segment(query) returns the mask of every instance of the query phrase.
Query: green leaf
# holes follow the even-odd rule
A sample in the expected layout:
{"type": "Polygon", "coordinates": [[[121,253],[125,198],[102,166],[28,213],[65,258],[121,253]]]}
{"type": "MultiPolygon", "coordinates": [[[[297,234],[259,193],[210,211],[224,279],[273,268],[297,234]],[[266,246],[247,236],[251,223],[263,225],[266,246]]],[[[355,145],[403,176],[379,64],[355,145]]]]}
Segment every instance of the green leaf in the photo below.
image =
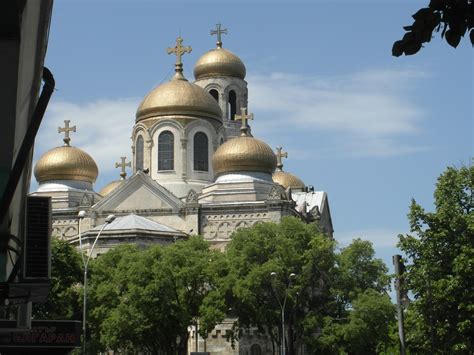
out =
{"type": "Polygon", "coordinates": [[[460,42],[461,38],[461,36],[459,33],[455,32],[451,29],[448,29],[445,34],[446,40],[448,43],[450,45],[455,48],[457,47],[460,42]]]}

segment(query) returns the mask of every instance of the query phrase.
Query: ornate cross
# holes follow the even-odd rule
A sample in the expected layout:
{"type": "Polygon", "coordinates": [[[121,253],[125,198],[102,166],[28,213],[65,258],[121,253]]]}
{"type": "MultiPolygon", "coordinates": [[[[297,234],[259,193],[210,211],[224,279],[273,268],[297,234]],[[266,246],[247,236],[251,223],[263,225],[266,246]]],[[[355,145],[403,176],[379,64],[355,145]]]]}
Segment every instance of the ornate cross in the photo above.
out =
{"type": "Polygon", "coordinates": [[[180,36],[176,39],[176,45],[174,48],[172,47],[167,48],[167,52],[168,54],[172,54],[172,53],[176,55],[176,58],[175,71],[181,73],[182,71],[182,63],[181,59],[183,54],[187,53],[191,53],[192,49],[191,46],[184,47],[182,44],[183,40],[180,36]]]}
{"type": "Polygon", "coordinates": [[[248,120],[252,120],[255,118],[254,117],[253,113],[247,114],[247,108],[243,107],[241,107],[241,115],[235,115],[235,120],[241,120],[242,122],[241,129],[240,127],[241,135],[242,136],[247,136],[248,134],[248,126],[247,122],[248,120]]]}
{"type": "Polygon", "coordinates": [[[217,47],[220,48],[222,47],[222,40],[221,35],[223,34],[227,34],[227,29],[223,29],[221,24],[219,23],[217,24],[216,25],[216,30],[211,30],[210,33],[212,35],[217,35],[217,47]]]}
{"type": "Polygon", "coordinates": [[[282,159],[283,158],[288,158],[288,153],[286,152],[282,152],[282,147],[280,146],[278,147],[276,147],[277,167],[277,168],[281,170],[283,166],[282,159]]]}
{"type": "Polygon", "coordinates": [[[131,167],[131,162],[125,163],[127,162],[125,162],[127,158],[125,157],[121,157],[121,162],[119,163],[115,163],[115,167],[118,168],[120,167],[121,168],[121,172],[120,175],[122,179],[125,179],[127,174],[126,173],[126,167],[131,167]]]}
{"type": "Polygon", "coordinates": [[[64,132],[65,135],[63,139],[64,143],[65,146],[69,146],[69,143],[71,139],[69,133],[72,132],[76,132],[76,126],[72,126],[72,127],[69,126],[70,120],[64,120],[65,126],[66,127],[58,127],[58,133],[60,133],[64,132]]]}

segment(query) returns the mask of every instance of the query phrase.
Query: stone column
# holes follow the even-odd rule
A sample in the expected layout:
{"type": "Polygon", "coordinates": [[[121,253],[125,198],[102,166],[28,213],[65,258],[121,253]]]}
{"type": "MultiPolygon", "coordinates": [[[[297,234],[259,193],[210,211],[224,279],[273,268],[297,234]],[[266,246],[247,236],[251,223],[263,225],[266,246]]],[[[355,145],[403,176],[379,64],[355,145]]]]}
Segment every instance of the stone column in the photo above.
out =
{"type": "Polygon", "coordinates": [[[182,178],[185,182],[187,178],[187,145],[188,139],[186,138],[181,138],[180,143],[181,141],[182,159],[182,178]]]}

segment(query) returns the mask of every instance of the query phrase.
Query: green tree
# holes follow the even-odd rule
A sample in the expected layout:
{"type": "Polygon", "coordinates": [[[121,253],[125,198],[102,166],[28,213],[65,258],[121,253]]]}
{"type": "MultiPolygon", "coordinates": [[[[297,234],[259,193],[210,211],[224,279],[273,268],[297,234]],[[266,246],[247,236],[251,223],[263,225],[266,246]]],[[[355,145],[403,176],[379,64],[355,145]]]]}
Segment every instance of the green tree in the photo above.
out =
{"type": "Polygon", "coordinates": [[[388,270],[382,260],[375,258],[375,252],[370,242],[359,239],[355,239],[350,245],[342,249],[336,256],[337,266],[332,276],[333,280],[331,292],[334,298],[334,311],[324,318],[320,336],[313,341],[315,347],[320,353],[335,354],[343,353],[356,354],[374,354],[391,346],[393,342],[390,328],[394,323],[395,308],[386,292],[389,286],[390,278],[387,274],[388,270]]]}
{"type": "Polygon", "coordinates": [[[227,257],[229,265],[229,273],[226,279],[225,296],[228,304],[232,309],[231,315],[238,317],[232,337],[237,339],[242,331],[250,327],[257,327],[260,332],[268,334],[276,345],[281,343],[281,310],[280,305],[287,296],[285,318],[289,354],[293,354],[298,345],[314,337],[330,302],[330,276],[335,265],[334,241],[319,232],[315,225],[308,225],[295,218],[289,217],[282,219],[281,224],[263,223],[247,229],[241,229],[234,233],[227,250],[227,257]],[[290,273],[296,273],[294,279],[289,278],[290,273]],[[273,271],[275,276],[270,276],[273,271]]]}
{"type": "Polygon", "coordinates": [[[463,353],[470,353],[474,347],[474,272],[474,202],[473,198],[474,180],[474,166],[457,169],[450,167],[439,177],[434,195],[435,203],[435,212],[427,212],[413,200],[408,215],[412,235],[400,235],[399,247],[409,257],[406,276],[407,287],[412,291],[415,299],[409,308],[406,331],[408,347],[417,353],[440,353],[444,354],[463,353]]]}
{"type": "Polygon", "coordinates": [[[461,39],[468,31],[471,42],[474,46],[474,2],[471,0],[430,0],[428,7],[419,10],[411,17],[415,20],[412,25],[403,27],[406,31],[403,38],[393,44],[392,52],[393,56],[399,57],[403,54],[408,55],[412,55],[418,52],[422,47],[423,43],[430,42],[434,32],[441,32],[441,37],[446,39],[447,43],[456,49],[461,39]]]}
{"type": "Polygon", "coordinates": [[[296,218],[286,217],[279,224],[265,223],[237,231],[227,249],[229,274],[224,279],[223,294],[232,310],[231,315],[238,318],[232,337],[237,339],[246,328],[257,327],[260,332],[268,334],[276,346],[281,345],[281,305],[286,293],[287,299],[285,317],[285,325],[287,336],[288,354],[294,354],[300,345],[306,346],[307,351],[329,354],[338,354],[345,351],[349,353],[372,353],[390,343],[389,328],[394,322],[394,308],[386,292],[389,282],[386,267],[380,259],[376,259],[371,243],[358,239],[336,254],[334,241],[318,231],[317,226],[305,223],[296,218]],[[291,273],[297,274],[294,278],[288,278],[291,273]],[[273,278],[269,275],[273,272],[277,274],[273,278]]]}
{"type": "Polygon", "coordinates": [[[200,316],[200,307],[207,295],[214,288],[215,278],[219,273],[219,264],[222,256],[219,252],[210,250],[208,244],[199,237],[193,237],[186,241],[182,241],[166,247],[153,246],[143,250],[130,246],[114,249],[103,255],[94,262],[91,277],[91,299],[93,320],[95,324],[94,332],[98,337],[102,349],[110,349],[133,353],[143,351],[153,354],[174,354],[178,351],[184,353],[188,338],[188,326],[193,325],[200,316]]]}
{"type": "Polygon", "coordinates": [[[33,309],[33,315],[34,319],[56,320],[82,320],[82,315],[81,298],[83,273],[81,257],[74,247],[67,242],[53,236],[52,240],[51,253],[52,257],[51,262],[51,286],[47,301],[43,304],[34,304],[33,309]]]}

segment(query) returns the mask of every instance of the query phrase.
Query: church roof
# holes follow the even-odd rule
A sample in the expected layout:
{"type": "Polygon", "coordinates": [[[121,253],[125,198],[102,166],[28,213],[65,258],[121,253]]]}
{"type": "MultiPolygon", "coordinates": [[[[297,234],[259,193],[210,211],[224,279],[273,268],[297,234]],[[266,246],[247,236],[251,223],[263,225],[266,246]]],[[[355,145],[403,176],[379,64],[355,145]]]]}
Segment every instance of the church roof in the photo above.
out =
{"type": "Polygon", "coordinates": [[[310,192],[292,192],[292,198],[296,203],[297,208],[300,208],[301,206],[305,206],[306,211],[303,212],[308,212],[312,209],[317,206],[321,211],[324,207],[324,203],[326,198],[326,193],[323,191],[314,191],[310,192]]]}
{"type": "MultiPolygon", "coordinates": [[[[123,217],[118,217],[112,222],[108,225],[105,226],[104,231],[123,230],[130,230],[130,229],[162,232],[173,233],[182,233],[182,232],[162,224],[140,216],[134,214],[130,214],[123,217]]],[[[91,230],[100,230],[104,225],[99,225],[91,230]]]]}

